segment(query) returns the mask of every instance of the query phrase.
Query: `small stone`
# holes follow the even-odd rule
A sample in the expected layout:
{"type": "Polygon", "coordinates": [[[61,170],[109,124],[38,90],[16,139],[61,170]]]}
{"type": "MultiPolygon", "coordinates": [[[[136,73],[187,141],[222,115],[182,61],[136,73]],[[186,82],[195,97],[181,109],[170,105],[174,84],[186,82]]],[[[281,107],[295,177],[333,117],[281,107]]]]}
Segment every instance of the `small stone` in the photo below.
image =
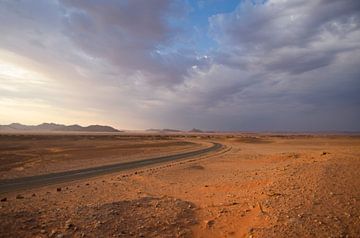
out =
{"type": "Polygon", "coordinates": [[[69,229],[73,227],[74,227],[74,225],[71,220],[72,219],[68,219],[65,223],[65,229],[69,229]]]}
{"type": "Polygon", "coordinates": [[[56,192],[60,192],[62,190],[59,186],[56,190],[58,191],[56,192]]]}
{"type": "Polygon", "coordinates": [[[64,235],[60,233],[60,234],[57,235],[56,238],[63,238],[64,236],[64,235]]]}
{"type": "Polygon", "coordinates": [[[223,214],[221,213],[226,213],[228,211],[226,209],[222,208],[219,212],[219,213],[223,214]]]}
{"type": "Polygon", "coordinates": [[[36,194],[34,193],[33,192],[32,197],[36,197],[36,194]]]}
{"type": "Polygon", "coordinates": [[[7,200],[7,198],[5,197],[0,200],[2,202],[6,202],[7,200]]]}
{"type": "Polygon", "coordinates": [[[207,185],[203,186],[206,187],[210,187],[207,185]]]}
{"type": "Polygon", "coordinates": [[[94,227],[97,228],[99,228],[101,224],[104,224],[100,221],[97,221],[94,227]]]}
{"type": "Polygon", "coordinates": [[[52,230],[49,235],[49,237],[53,237],[56,233],[57,231],[56,230],[52,230]]]}
{"type": "Polygon", "coordinates": [[[23,199],[25,197],[19,194],[16,196],[16,199],[23,199]]]}
{"type": "Polygon", "coordinates": [[[46,232],[46,230],[42,229],[40,231],[41,234],[45,234],[46,232]]]}
{"type": "Polygon", "coordinates": [[[205,221],[205,225],[207,228],[211,228],[215,223],[215,221],[213,220],[207,220],[205,221]]]}

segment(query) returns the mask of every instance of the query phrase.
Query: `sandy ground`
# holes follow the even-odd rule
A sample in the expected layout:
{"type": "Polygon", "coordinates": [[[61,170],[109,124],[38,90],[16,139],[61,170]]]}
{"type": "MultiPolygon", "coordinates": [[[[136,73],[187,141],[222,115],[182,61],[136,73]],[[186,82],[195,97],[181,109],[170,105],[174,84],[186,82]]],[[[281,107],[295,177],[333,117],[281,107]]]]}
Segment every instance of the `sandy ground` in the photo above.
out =
{"type": "Polygon", "coordinates": [[[202,144],[185,141],[180,138],[176,137],[152,135],[132,135],[112,134],[106,135],[100,134],[96,135],[86,134],[0,134],[0,179],[4,179],[52,173],[63,171],[80,169],[115,163],[138,160],[153,157],[193,150],[202,146],[202,144]]]}
{"type": "MultiPolygon", "coordinates": [[[[201,237],[360,237],[360,137],[341,136],[237,135],[223,135],[209,139],[224,144],[226,148],[213,154],[186,161],[177,162],[74,182],[14,193],[0,194],[0,237],[201,237]]],[[[198,141],[210,141],[205,138],[198,141]]]]}

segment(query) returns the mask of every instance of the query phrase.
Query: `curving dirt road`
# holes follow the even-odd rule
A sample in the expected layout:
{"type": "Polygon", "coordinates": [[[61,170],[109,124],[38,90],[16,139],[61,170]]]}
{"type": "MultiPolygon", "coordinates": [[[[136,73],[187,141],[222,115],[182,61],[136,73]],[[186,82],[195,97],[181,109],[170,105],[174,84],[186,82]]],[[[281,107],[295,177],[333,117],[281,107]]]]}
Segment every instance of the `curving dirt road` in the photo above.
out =
{"type": "Polygon", "coordinates": [[[35,176],[4,180],[0,180],[0,193],[4,193],[14,191],[21,190],[49,185],[59,183],[72,181],[80,179],[88,178],[106,174],[116,172],[152,165],[176,160],[185,159],[201,155],[218,150],[224,146],[218,143],[212,143],[214,144],[210,147],[199,150],[193,151],[172,155],[153,158],[129,162],[108,165],[90,168],[48,174],[35,176]]]}

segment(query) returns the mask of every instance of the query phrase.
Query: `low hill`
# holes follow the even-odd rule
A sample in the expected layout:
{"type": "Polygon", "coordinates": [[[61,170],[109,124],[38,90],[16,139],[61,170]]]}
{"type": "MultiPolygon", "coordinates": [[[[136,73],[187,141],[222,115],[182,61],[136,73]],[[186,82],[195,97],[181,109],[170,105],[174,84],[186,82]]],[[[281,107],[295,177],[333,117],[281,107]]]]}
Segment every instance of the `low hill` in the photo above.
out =
{"type": "Polygon", "coordinates": [[[79,125],[67,125],[52,123],[44,123],[37,125],[25,125],[18,123],[11,123],[13,124],[5,125],[0,125],[0,131],[55,131],[62,132],[60,131],[72,132],[70,131],[77,132],[120,132],[120,131],[114,128],[109,126],[99,125],[92,125],[84,127],[79,125]]]}
{"type": "Polygon", "coordinates": [[[205,132],[199,129],[194,128],[188,132],[197,133],[201,133],[205,132]]]}
{"type": "Polygon", "coordinates": [[[173,129],[156,129],[150,128],[152,129],[148,129],[145,131],[149,132],[164,133],[173,133],[182,132],[181,130],[173,129]]]}

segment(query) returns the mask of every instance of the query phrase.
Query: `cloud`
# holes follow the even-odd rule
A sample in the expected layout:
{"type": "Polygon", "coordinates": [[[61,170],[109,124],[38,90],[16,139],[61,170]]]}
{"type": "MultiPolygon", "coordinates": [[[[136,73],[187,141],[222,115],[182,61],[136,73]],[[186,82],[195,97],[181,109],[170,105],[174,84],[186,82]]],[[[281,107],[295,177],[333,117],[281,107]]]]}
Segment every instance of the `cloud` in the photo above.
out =
{"type": "Polygon", "coordinates": [[[178,17],[185,13],[185,8],[181,7],[177,2],[165,0],[148,1],[144,0],[126,1],[98,1],[94,0],[85,2],[73,1],[62,1],[66,7],[68,11],[65,21],[66,22],[64,31],[71,40],[87,54],[94,57],[103,59],[111,63],[128,76],[140,71],[145,76],[144,80],[157,85],[170,85],[179,83],[183,80],[183,76],[187,74],[187,68],[191,66],[196,60],[194,53],[187,54],[182,54],[182,52],[161,52],[161,49],[172,43],[179,30],[175,27],[171,26],[170,22],[171,18],[178,17]]]}
{"type": "Polygon", "coordinates": [[[252,129],[287,129],[296,128],[304,130],[307,128],[323,130],[322,129],[358,128],[355,122],[360,116],[359,104],[360,98],[357,93],[360,89],[359,70],[355,65],[360,63],[359,53],[360,49],[359,13],[360,9],[358,1],[268,1],[264,3],[255,4],[251,1],[243,1],[234,12],[216,15],[210,18],[211,33],[218,43],[218,50],[213,53],[213,70],[193,75],[191,84],[201,84],[186,95],[201,95],[204,118],[212,118],[213,127],[220,126],[221,122],[225,122],[227,129],[245,128],[252,129]],[[222,114],[219,120],[216,113],[209,114],[209,107],[222,114]],[[337,111],[346,111],[343,115],[335,113],[337,111]]]}
{"type": "MultiPolygon", "coordinates": [[[[189,24],[180,24],[190,13],[183,1],[157,0],[129,0],[50,1],[40,0],[35,2],[23,1],[0,1],[0,55],[4,65],[11,65],[19,72],[29,72],[33,75],[41,74],[41,84],[37,84],[35,78],[24,75],[14,78],[14,72],[0,72],[0,106],[10,112],[6,118],[23,118],[23,102],[29,99],[28,109],[39,118],[46,108],[51,118],[59,116],[65,121],[91,123],[96,120],[123,128],[172,127],[185,129],[196,127],[206,129],[235,130],[326,130],[330,129],[347,130],[360,130],[360,95],[359,69],[360,61],[360,2],[356,0],[296,0],[240,1],[235,10],[212,15],[207,22],[196,25],[210,31],[208,37],[199,36],[189,24]]],[[[213,3],[209,1],[200,8],[202,12],[213,3]]]]}

